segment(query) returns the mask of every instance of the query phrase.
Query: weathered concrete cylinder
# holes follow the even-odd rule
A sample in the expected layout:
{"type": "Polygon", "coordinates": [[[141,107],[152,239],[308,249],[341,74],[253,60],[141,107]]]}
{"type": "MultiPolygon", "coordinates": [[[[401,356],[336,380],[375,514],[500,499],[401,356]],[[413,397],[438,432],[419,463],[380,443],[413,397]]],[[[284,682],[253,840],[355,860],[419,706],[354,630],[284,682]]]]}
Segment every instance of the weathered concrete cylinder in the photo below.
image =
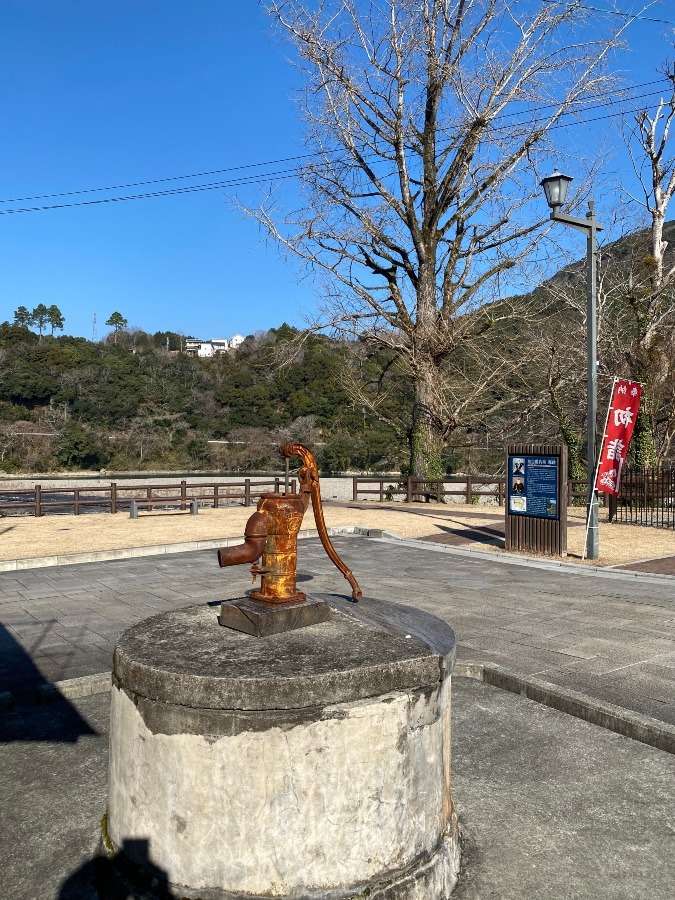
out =
{"type": "Polygon", "coordinates": [[[382,602],[367,600],[351,615],[334,608],[331,621],[262,639],[217,626],[215,608],[201,605],[151,618],[123,633],[114,655],[107,838],[120,866],[136,877],[150,872],[161,893],[190,898],[341,898],[367,896],[372,900],[441,900],[450,894],[457,876],[459,852],[451,794],[450,743],[450,674],[454,661],[454,634],[442,620],[392,603],[403,632],[362,617],[381,614],[382,602]]]}

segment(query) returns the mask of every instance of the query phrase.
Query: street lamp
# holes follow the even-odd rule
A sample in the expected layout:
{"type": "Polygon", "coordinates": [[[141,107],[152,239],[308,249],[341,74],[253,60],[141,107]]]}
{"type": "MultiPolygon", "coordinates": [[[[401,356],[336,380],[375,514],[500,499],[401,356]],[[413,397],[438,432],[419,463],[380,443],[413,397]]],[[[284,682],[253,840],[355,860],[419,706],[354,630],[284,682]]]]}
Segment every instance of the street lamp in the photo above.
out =
{"type": "Polygon", "coordinates": [[[587,236],[587,399],[587,474],[588,480],[587,503],[587,529],[585,555],[590,559],[597,559],[599,554],[597,493],[594,486],[595,472],[597,392],[597,233],[604,227],[596,221],[593,198],[589,198],[587,218],[576,217],[560,212],[560,207],[564,204],[571,177],[556,172],[541,181],[551,212],[551,220],[585,232],[587,236]]]}

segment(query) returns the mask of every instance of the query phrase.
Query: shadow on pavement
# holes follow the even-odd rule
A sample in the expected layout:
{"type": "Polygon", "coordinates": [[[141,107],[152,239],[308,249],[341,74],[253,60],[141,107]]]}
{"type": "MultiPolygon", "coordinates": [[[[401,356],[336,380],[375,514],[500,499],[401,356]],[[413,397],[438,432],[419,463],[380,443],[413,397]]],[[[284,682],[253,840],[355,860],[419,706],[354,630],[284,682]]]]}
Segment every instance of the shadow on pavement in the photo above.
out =
{"type": "Polygon", "coordinates": [[[0,691],[10,690],[19,704],[14,710],[0,714],[0,744],[21,741],[75,742],[83,735],[97,734],[65,698],[58,699],[48,707],[34,705],[36,687],[48,683],[25,650],[4,627],[0,624],[0,691]]]}
{"type": "Polygon", "coordinates": [[[457,544],[472,542],[480,543],[504,545],[504,528],[499,528],[477,525],[453,528],[437,524],[438,532],[417,539],[426,542],[457,544]]]}
{"type": "Polygon", "coordinates": [[[127,900],[132,897],[136,900],[177,900],[176,895],[170,890],[167,873],[152,862],[149,856],[149,841],[145,839],[126,839],[123,844],[121,854],[113,861],[100,854],[87,861],[64,881],[57,896],[57,900],[127,900]],[[139,887],[134,888],[131,883],[130,876],[139,887]],[[125,862],[131,858],[135,863],[125,862]]]}

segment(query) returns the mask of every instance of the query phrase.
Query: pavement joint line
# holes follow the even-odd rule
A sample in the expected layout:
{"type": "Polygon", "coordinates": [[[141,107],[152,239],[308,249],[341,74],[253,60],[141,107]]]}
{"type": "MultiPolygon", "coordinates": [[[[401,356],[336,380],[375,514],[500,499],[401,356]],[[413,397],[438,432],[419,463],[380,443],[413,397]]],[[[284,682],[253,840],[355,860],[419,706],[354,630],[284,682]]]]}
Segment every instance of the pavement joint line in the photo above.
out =
{"type": "Polygon", "coordinates": [[[639,713],[599,700],[577,691],[559,686],[535,677],[516,673],[495,664],[465,663],[457,662],[453,672],[453,676],[473,679],[524,697],[528,699],[665,752],[675,755],[675,727],[639,713]]]}
{"type": "MultiPolygon", "coordinates": [[[[457,662],[452,673],[454,677],[469,678],[524,697],[532,701],[668,753],[675,754],[675,727],[647,716],[591,697],[583,693],[552,684],[541,679],[516,673],[506,668],[492,664],[457,662]]],[[[39,685],[36,690],[35,699],[37,703],[47,703],[62,699],[77,699],[97,694],[106,693],[111,690],[111,671],[39,685]]],[[[7,691],[0,694],[0,711],[9,712],[16,706],[11,692],[7,691]]]]}

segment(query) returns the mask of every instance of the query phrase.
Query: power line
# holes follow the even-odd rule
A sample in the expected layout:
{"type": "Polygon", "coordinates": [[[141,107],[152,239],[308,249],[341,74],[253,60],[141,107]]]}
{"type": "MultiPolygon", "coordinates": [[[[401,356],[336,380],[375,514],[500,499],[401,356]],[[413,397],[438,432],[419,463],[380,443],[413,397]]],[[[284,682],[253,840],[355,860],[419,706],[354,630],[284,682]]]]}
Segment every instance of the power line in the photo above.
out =
{"type": "MultiPolygon", "coordinates": [[[[296,177],[302,173],[299,167],[286,169],[208,183],[126,195],[10,209],[0,209],[0,215],[8,215],[133,201],[246,186],[258,185],[296,177]]],[[[638,106],[572,122],[559,121],[551,126],[551,130],[589,124],[640,111],[642,107],[638,106]]],[[[279,162],[298,160],[324,155],[321,151],[288,157],[266,163],[245,164],[202,174],[204,175],[261,167],[279,162]]],[[[641,99],[652,96],[659,92],[655,90],[641,95],[619,98],[589,105],[577,112],[590,112],[604,107],[641,99]]],[[[116,189],[115,187],[87,189],[29,197],[24,200],[45,199],[73,196],[116,189]]],[[[196,173],[192,175],[185,175],[120,185],[117,189],[176,181],[200,176],[196,173]]],[[[504,131],[528,124],[528,120],[524,119],[507,126],[499,126],[492,131],[504,131]]],[[[637,87],[661,83],[653,80],[637,87]]],[[[566,111],[563,116],[573,115],[575,111],[566,111]]],[[[21,202],[1,199],[0,203],[21,202]]],[[[510,113],[496,118],[503,118],[516,114],[510,113]]],[[[612,93],[625,93],[633,88],[612,93]]],[[[546,108],[540,106],[531,112],[546,108]]],[[[329,152],[341,152],[337,149],[329,152]]]]}
{"type": "Polygon", "coordinates": [[[263,177],[235,179],[202,185],[195,185],[161,191],[147,192],[129,195],[38,206],[0,210],[0,215],[7,215],[105,204],[114,203],[199,192],[265,183],[295,177],[299,174],[300,169],[293,169],[269,173],[265,173],[263,177]]]}
{"type": "MultiPolygon", "coordinates": [[[[600,109],[608,105],[613,105],[622,102],[634,101],[652,96],[659,93],[658,89],[653,90],[639,95],[617,97],[617,99],[588,100],[580,99],[571,104],[585,104],[587,110],[600,109]]],[[[670,86],[670,80],[662,78],[625,88],[608,91],[604,94],[604,98],[610,98],[616,95],[627,95],[632,91],[652,85],[670,86]]],[[[529,109],[530,114],[542,111],[558,105],[554,100],[547,104],[529,109]]],[[[522,111],[515,111],[511,113],[502,113],[493,120],[496,121],[515,116],[522,115],[522,111]]],[[[572,114],[572,110],[564,115],[572,114]]]]}
{"type": "MultiPolygon", "coordinates": [[[[39,195],[31,195],[14,198],[0,199],[0,204],[18,203],[106,192],[204,177],[255,168],[261,168],[288,162],[298,161],[323,155],[324,150],[311,153],[302,154],[256,163],[249,163],[208,171],[99,187],[56,192],[39,195]]],[[[588,102],[582,99],[573,102],[580,105],[587,104],[588,109],[600,108],[609,104],[645,98],[659,92],[655,90],[636,96],[623,96],[619,99],[588,102]]],[[[668,79],[661,78],[624,88],[619,88],[606,92],[605,97],[610,98],[617,95],[625,95],[633,91],[653,85],[668,84],[668,79]]],[[[522,110],[509,113],[503,113],[496,117],[494,121],[499,121],[522,115],[522,110]]],[[[48,206],[14,211],[37,211],[44,208],[63,208],[74,204],[57,204],[48,206]]],[[[532,109],[527,111],[532,114],[555,106],[555,101],[532,109]]],[[[221,186],[220,181],[210,187],[200,186],[199,190],[215,189],[221,186]]],[[[139,199],[147,195],[144,194],[121,199],[139,199]]],[[[102,202],[118,202],[115,198],[103,201],[95,201],[91,204],[102,202]]],[[[164,192],[158,192],[156,196],[164,196],[164,192]]],[[[146,196],[155,196],[153,191],[146,196]]],[[[0,214],[11,211],[0,210],[0,214]]],[[[527,124],[523,121],[515,124],[527,124]]],[[[178,189],[175,193],[183,193],[178,189]]],[[[222,186],[229,186],[223,182],[222,186]]]]}
{"type": "MultiPolygon", "coordinates": [[[[641,21],[672,26],[675,26],[675,21],[671,21],[662,19],[645,16],[641,14],[635,14],[620,10],[614,10],[575,2],[574,7],[603,14],[617,16],[628,20],[637,21],[641,21]]],[[[542,2],[558,6],[562,5],[559,0],[542,0],[542,2]]]]}
{"type": "Polygon", "coordinates": [[[8,199],[0,199],[0,203],[26,202],[32,200],[48,199],[106,191],[119,190],[193,178],[206,177],[213,175],[253,168],[280,164],[280,163],[303,159],[316,155],[316,153],[293,156],[259,163],[244,164],[227,168],[198,173],[188,174],[103,187],[91,188],[8,199]]]}

